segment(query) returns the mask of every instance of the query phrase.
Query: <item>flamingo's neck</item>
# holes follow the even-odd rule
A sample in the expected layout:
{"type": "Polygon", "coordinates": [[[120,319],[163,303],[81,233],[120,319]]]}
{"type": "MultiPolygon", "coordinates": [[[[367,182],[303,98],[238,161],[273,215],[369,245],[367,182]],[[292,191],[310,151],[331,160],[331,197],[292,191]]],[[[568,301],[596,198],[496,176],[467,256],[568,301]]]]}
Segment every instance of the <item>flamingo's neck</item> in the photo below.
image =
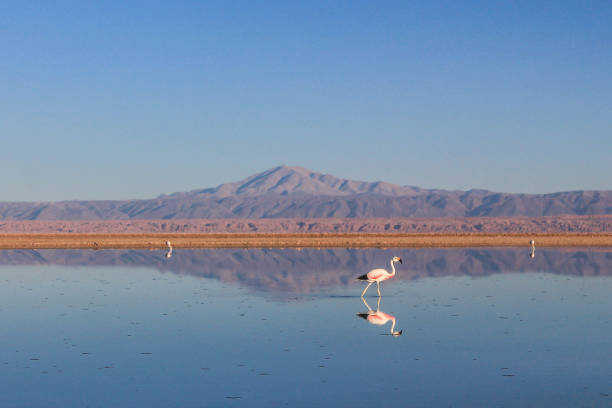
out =
{"type": "Polygon", "coordinates": [[[394,276],[396,274],[395,265],[394,267],[394,262],[392,259],[390,263],[391,265],[391,270],[392,268],[391,276],[394,276]]]}

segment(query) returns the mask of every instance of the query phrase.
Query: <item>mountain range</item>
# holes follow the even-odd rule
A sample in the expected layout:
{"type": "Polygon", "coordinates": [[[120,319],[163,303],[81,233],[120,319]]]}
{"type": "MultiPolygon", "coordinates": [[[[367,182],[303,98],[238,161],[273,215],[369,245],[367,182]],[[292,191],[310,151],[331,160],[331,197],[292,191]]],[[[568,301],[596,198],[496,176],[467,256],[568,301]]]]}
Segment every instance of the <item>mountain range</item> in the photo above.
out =
{"type": "Polygon", "coordinates": [[[169,194],[150,199],[126,200],[78,200],[55,202],[0,202],[0,220],[115,220],[148,219],[308,218],[450,217],[487,217],[574,215],[593,215],[612,214],[612,191],[575,191],[546,194],[524,194],[502,193],[479,189],[464,191],[454,191],[403,186],[380,181],[370,182],[343,179],[302,168],[282,165],[251,176],[241,181],[223,184],[216,187],[169,194]]]}

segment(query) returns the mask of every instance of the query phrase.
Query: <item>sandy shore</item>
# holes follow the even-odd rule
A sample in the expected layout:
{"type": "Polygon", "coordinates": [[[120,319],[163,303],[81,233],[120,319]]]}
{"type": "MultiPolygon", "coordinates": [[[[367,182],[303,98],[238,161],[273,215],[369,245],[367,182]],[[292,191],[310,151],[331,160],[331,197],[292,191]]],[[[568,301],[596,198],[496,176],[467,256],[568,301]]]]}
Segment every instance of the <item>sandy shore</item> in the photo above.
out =
{"type": "Polygon", "coordinates": [[[345,247],[361,248],[372,247],[473,247],[492,246],[496,247],[511,246],[529,246],[529,240],[534,239],[537,247],[612,247],[612,234],[256,234],[79,234],[62,234],[0,234],[0,249],[157,249],[166,247],[165,242],[169,240],[174,248],[256,248],[345,247]]]}

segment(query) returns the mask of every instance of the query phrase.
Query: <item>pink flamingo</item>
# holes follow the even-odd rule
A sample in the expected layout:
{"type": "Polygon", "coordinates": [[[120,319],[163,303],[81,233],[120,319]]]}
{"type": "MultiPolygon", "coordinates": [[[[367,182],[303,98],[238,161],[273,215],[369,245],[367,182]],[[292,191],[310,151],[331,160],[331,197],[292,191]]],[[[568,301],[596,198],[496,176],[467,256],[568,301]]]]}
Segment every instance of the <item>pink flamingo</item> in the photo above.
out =
{"type": "Polygon", "coordinates": [[[384,269],[374,269],[363,275],[358,277],[357,279],[363,281],[368,281],[368,284],[364,290],[361,295],[363,297],[368,289],[372,283],[377,282],[378,296],[381,297],[380,288],[380,282],[394,277],[396,273],[394,263],[397,262],[402,263],[401,258],[397,257],[393,257],[390,263],[392,271],[391,273],[384,269]]]}
{"type": "Polygon", "coordinates": [[[404,330],[394,331],[396,322],[396,318],[392,315],[385,313],[380,310],[380,303],[381,297],[378,298],[377,308],[376,312],[372,310],[366,301],[362,296],[362,300],[368,309],[368,313],[358,313],[357,316],[367,320],[369,323],[377,325],[384,325],[391,320],[392,324],[390,330],[391,335],[395,337],[400,336],[404,330]]]}

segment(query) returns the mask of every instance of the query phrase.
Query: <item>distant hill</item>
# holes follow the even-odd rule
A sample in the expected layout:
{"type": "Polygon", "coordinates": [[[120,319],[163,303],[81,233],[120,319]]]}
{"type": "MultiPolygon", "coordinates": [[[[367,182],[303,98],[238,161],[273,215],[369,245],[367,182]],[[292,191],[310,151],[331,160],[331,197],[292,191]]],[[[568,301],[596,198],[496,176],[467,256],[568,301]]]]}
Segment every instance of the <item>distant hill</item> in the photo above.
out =
{"type": "Polygon", "coordinates": [[[216,187],[176,193],[143,200],[35,202],[12,202],[0,203],[0,220],[108,220],[155,219],[283,218],[317,218],[440,217],[501,217],[516,216],[597,215],[612,214],[612,191],[576,191],[547,194],[519,194],[501,193],[484,190],[454,191],[403,186],[382,182],[368,182],[343,179],[311,171],[301,167],[279,166],[234,183],[223,184],[216,187]]]}

